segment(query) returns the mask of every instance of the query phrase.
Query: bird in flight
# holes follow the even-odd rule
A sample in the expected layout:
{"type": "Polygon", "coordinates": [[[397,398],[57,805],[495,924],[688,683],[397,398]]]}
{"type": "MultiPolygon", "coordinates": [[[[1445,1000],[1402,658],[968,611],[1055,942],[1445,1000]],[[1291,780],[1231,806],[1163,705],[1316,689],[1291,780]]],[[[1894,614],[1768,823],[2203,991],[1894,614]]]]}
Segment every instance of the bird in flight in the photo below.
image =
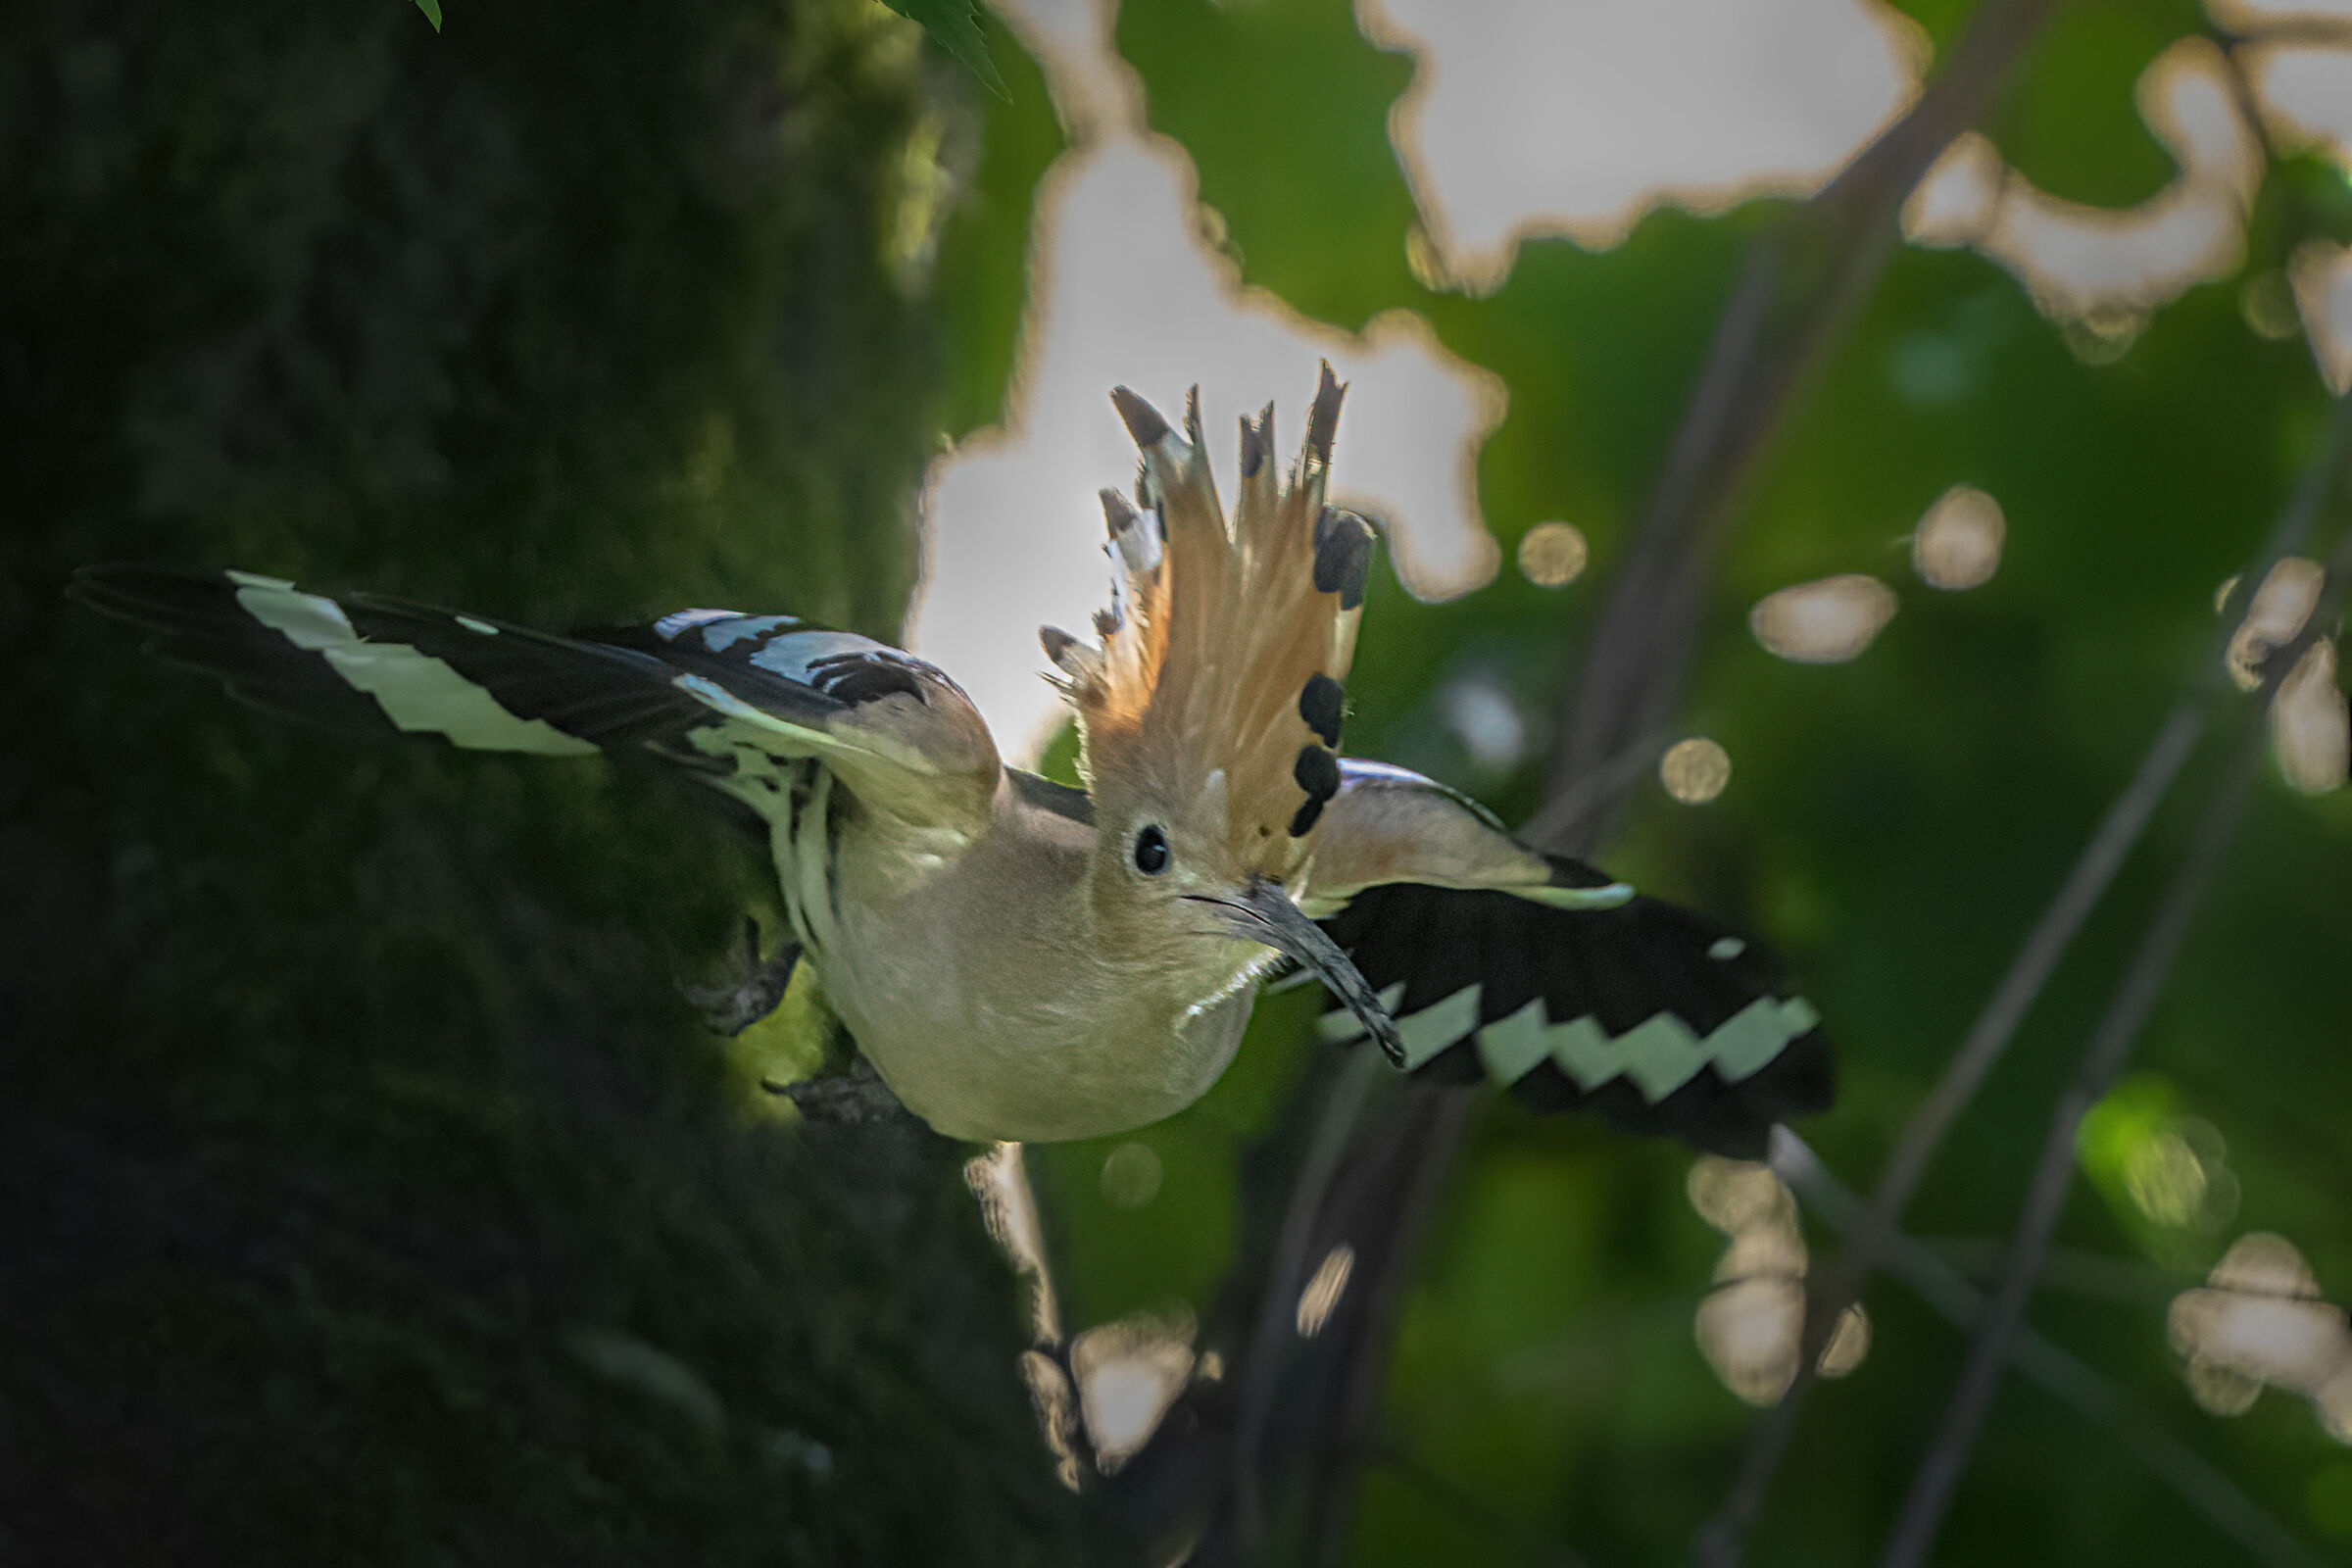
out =
{"type": "Polygon", "coordinates": [[[1472,800],[1411,771],[1341,755],[1346,690],[1376,536],[1367,521],[1325,501],[1343,390],[1326,365],[1288,473],[1274,460],[1273,409],[1241,423],[1238,492],[1229,514],[1209,474],[1195,393],[1180,430],[1124,387],[1111,400],[1142,454],[1132,493],[1103,490],[1113,593],[1089,641],[1049,626],[1040,637],[1078,725],[1082,790],[1005,765],[980,713],[946,672],[894,647],[780,614],[690,609],[624,630],[564,637],[363,592],[330,599],[270,576],[101,564],[75,574],[77,598],[151,632],[157,652],[219,675],[234,695],[271,710],[439,735],[460,747],[568,757],[645,750],[749,807],[765,822],[791,929],[783,949],[713,1004],[719,1026],[738,1031],[773,1007],[795,963],[812,966],[824,1001],[896,1100],[944,1135],[975,1141],[1055,1141],[1105,1136],[1168,1117],[1204,1095],[1234,1056],[1261,982],[1288,960],[1333,993],[1327,1037],[1375,1042],[1398,1069],[1450,1081],[1493,1080],[1538,1109],[1590,1108],[1627,1129],[1754,1157],[1775,1122],[1826,1107],[1833,1075],[1818,1017],[1758,949],[1696,914],[1645,897],[1577,861],[1526,848],[1472,800]]]}

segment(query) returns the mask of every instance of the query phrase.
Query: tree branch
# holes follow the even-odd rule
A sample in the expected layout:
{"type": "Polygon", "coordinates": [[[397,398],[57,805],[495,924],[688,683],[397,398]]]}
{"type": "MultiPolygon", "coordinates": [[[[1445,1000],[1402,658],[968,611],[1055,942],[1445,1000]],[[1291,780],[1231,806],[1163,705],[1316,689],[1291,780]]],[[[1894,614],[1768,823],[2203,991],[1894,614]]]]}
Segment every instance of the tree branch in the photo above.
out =
{"type": "Polygon", "coordinates": [[[1979,1316],[1962,1373],[1936,1439],[1925,1456],[1884,1554],[1881,1568],[1915,1568],[1926,1559],[1973,1447],[2020,1328],[2026,1307],[2071,1186],[2080,1120],[2114,1081],[2168,974],[2238,820],[2261,761],[2264,725],[2260,711],[2251,714],[2228,772],[2212,798],[2192,843],[2101,1023],[2078,1077],[2059,1102],[1995,1289],[1979,1316]]]}
{"type": "Polygon", "coordinates": [[[2230,764],[2201,816],[2196,832],[2097,1029],[2076,1079],[2058,1102],[1999,1278],[1977,1323],[1960,1379],[1882,1557],[1882,1568],[1919,1568],[1932,1546],[1999,1384],[2072,1183],[2076,1140],[2082,1118],[2114,1082],[2157,999],[2234,832],[2265,754],[2270,707],[2282,680],[2336,610],[2352,561],[2352,529],[2346,529],[2328,563],[2327,587],[2300,636],[2270,659],[2258,700],[2247,707],[2230,764]]]}
{"type": "MultiPolygon", "coordinates": [[[[2125,1394],[2095,1369],[2028,1327],[2021,1327],[2012,1355],[2017,1368],[2059,1401],[2110,1434],[2220,1532],[2268,1568],[2319,1568],[2317,1554],[2226,1475],[2132,1408],[2125,1394]]],[[[1985,1296],[1942,1258],[1917,1241],[1898,1234],[1881,1238],[1878,1252],[1884,1264],[1936,1313],[1962,1329],[1976,1320],[1985,1296]]],[[[1872,1208],[1842,1187],[1802,1139],[1783,1128],[1776,1132],[1770,1162],[1775,1172],[1828,1224],[1856,1236],[1873,1222],[1872,1208]]]]}
{"type": "MultiPolygon", "coordinates": [[[[2225,657],[2235,626],[2226,618],[2219,626],[2190,680],[2191,691],[2163,723],[2130,784],[2117,800],[1930,1095],[1913,1113],[1873,1194],[1872,1206],[1883,1234],[1894,1229],[1949,1127],[1980,1089],[2083,922],[2137,841],[2228,689],[2225,657]]],[[[2352,399],[2339,399],[2322,444],[2273,526],[2258,558],[2242,578],[2251,596],[2280,560],[2301,550],[2352,460],[2352,399]]]]}
{"type": "Polygon", "coordinates": [[[1413,1093],[1426,1099],[1425,1114],[1410,1125],[1419,1135],[1402,1145],[1415,1156],[1401,1165],[1406,1177],[1387,1247],[1371,1260],[1377,1265],[1358,1309],[1354,1341],[1336,1409],[1337,1429],[1344,1446],[1334,1447],[1317,1484],[1311,1518],[1323,1563],[1343,1561],[1357,1471],[1356,1456],[1377,1416],[1381,1378],[1411,1267],[1420,1254],[1423,1237],[1436,1212],[1438,1195],[1480,1105],[1477,1086],[1416,1085],[1413,1093]]]}
{"type": "MultiPolygon", "coordinates": [[[[1784,1456],[1831,1329],[1860,1294],[1887,1248],[1899,1242],[1902,1215],[1946,1134],[2005,1053],[2032,1005],[2145,829],[2228,693],[2224,660],[2234,626],[2226,620],[2218,626],[2188,680],[2189,692],[2165,720],[2127,787],[2113,804],[1936,1084],[1906,1124],[1860,1223],[1851,1229],[1844,1253],[1811,1293],[1798,1375],[1777,1405],[1758,1418],[1725,1506],[1700,1536],[1699,1556],[1711,1568],[1734,1566],[1784,1456]]],[[[2279,560],[2300,550],[2352,464],[2352,399],[2340,399],[2321,444],[2244,578],[2250,596],[2279,560]]]]}
{"type": "Polygon", "coordinates": [[[1244,1554],[1253,1557],[1263,1551],[1264,1514],[1261,1480],[1265,1438],[1282,1351],[1288,1345],[1296,1303],[1306,1281],[1316,1232],[1342,1159],[1382,1062],[1374,1052],[1359,1049],[1338,1068],[1301,1166],[1294,1180],[1249,1340],[1250,1360],[1241,1377],[1231,1461],[1235,1527],[1244,1554]]]}

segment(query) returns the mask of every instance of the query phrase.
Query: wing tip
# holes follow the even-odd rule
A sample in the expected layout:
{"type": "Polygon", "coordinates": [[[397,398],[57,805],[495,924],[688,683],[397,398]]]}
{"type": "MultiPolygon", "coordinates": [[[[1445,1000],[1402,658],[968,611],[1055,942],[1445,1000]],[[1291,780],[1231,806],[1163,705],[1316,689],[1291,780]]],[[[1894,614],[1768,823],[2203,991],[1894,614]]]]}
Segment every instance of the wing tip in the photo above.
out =
{"type": "MultiPolygon", "coordinates": [[[[1773,1126],[1828,1110],[1836,1099],[1835,1058],[1817,1007],[1791,992],[1771,954],[1688,910],[1640,897],[1615,909],[1564,909],[1507,893],[1393,883],[1368,890],[1328,919],[1334,932],[1374,984],[1400,986],[1399,1022],[1417,1020],[1433,1039],[1416,1075],[1454,1083],[1488,1077],[1537,1112],[1590,1110],[1632,1135],[1672,1137],[1698,1149],[1741,1158],[1763,1157],[1773,1126]]],[[[1555,879],[1574,886],[1607,879],[1572,862],[1555,863],[1555,879]]]]}

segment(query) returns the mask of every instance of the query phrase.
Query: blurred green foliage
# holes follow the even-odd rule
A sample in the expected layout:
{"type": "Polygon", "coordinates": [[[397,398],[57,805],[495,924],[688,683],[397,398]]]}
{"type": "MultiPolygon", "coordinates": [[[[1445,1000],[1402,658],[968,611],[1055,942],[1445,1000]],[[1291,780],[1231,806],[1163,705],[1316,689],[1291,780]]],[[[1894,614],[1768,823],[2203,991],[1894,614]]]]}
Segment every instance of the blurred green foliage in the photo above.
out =
{"type": "Polygon", "coordinates": [[[891,9],[922,24],[934,41],[1001,98],[1009,94],[989,51],[986,38],[976,14],[974,0],[883,0],[891,9]]]}
{"type": "MultiPolygon", "coordinates": [[[[1644,783],[1606,859],[1612,869],[1762,932],[1791,956],[1842,1047],[1841,1105],[1803,1132],[1850,1185],[1864,1187],[2204,653],[2217,584],[2246,565],[2315,447],[2327,401],[2306,347],[2250,330],[2239,294],[2311,235],[2352,240],[2352,194],[2333,166],[2274,161],[2238,276],[2190,290],[2112,365],[2083,364],[2006,273],[1971,254],[1903,250],[1747,492],[1678,723],[1725,744],[1737,769],[1725,796],[1694,808],[1644,783]],[[1856,570],[1893,583],[1901,611],[1863,658],[1827,668],[1774,660],[1746,632],[1747,607],[1787,583],[1856,570]],[[1930,502],[1955,482],[1988,489],[2007,512],[2008,551],[1988,586],[1946,595],[1911,577],[1907,534],[1930,502]]],[[[1462,601],[1427,607],[1379,582],[1351,681],[1350,749],[1425,767],[1521,817],[1534,808],[1576,649],[1660,465],[1746,242],[1782,209],[1758,202],[1713,221],[1658,211],[1614,252],[1532,241],[1492,298],[1428,291],[1403,267],[1412,208],[1383,122],[1410,69],[1363,41],[1338,0],[1128,5],[1118,40],[1147,82],[1150,122],[1185,143],[1249,282],[1345,326],[1397,305],[1425,313],[1452,352],[1504,377],[1511,411],[1481,458],[1481,501],[1506,551],[1538,519],[1565,517],[1591,538],[1594,567],[1567,590],[1539,589],[1512,571],[1462,601]],[[1447,725],[1442,689],[1464,674],[1498,682],[1536,728],[1517,767],[1483,773],[1447,725]]],[[[1678,1561],[1725,1494],[1749,1416],[1699,1359],[1690,1325],[1721,1246],[1683,1196],[1688,1155],[1493,1107],[1448,1185],[1430,1255],[1406,1298],[1377,1440],[1347,1561],[1529,1561],[1529,1541],[1565,1543],[1595,1563],[1678,1561]]],[[[2344,1452],[2297,1398],[2276,1392],[2230,1422],[2194,1407],[2167,1344],[2163,1305],[2246,1230],[2278,1229],[2303,1250],[2331,1300],[2352,1298],[2352,1082],[2341,1071],[2352,797],[2301,798],[2273,778],[2259,796],[2136,1056],[2142,1067],[2098,1134],[2033,1319],[2316,1545],[2352,1541],[2335,1495],[2344,1452]],[[2169,1211],[2145,1183],[2181,1120],[2235,1200],[2169,1211]]],[[[2230,1562],[2234,1548],[2106,1436],[2012,1375],[1963,1489],[1936,1560],[2230,1562]]],[[[2219,754],[2210,745],[1935,1168],[1909,1228],[1986,1278],[2065,1080],[2178,852],[2219,754]]],[[[1817,1394],[1749,1558],[1790,1565],[1866,1560],[1877,1550],[1957,1371],[1961,1339],[1885,1279],[1866,1298],[1878,1334],[1860,1372],[1817,1394]]],[[[2186,5],[2065,7],[1985,129],[2024,173],[2076,200],[2128,205],[2164,184],[2172,166],[2132,109],[2132,84],[2158,51],[2204,20],[2186,5]]],[[[1175,1169],[1231,1159],[1267,1095],[1239,1083],[1144,1138],[1171,1166],[1158,1200],[1131,1214],[1096,1191],[1102,1149],[1050,1152],[1079,1322],[1194,1290],[1205,1263],[1186,1239],[1222,1223],[1225,1188],[1178,1180],[1175,1169]]],[[[1944,45],[1967,8],[1933,5],[1917,18],[1944,45]]],[[[1284,1049],[1273,1019],[1250,1049],[1284,1049]]]]}
{"type": "MultiPolygon", "coordinates": [[[[986,22],[1003,99],[869,2],[468,7],[438,36],[401,6],[20,9],[0,23],[0,486],[18,525],[0,541],[7,935],[0,949],[0,1555],[14,1559],[975,1561],[1066,1557],[1075,1528],[1012,1376],[1013,1299],[936,1140],[801,1133],[747,1102],[746,1070],[689,1021],[671,980],[710,962],[745,906],[773,919],[762,858],[662,779],[289,732],[152,665],[57,597],[74,564],[123,556],[366,585],[553,626],[732,602],[891,634],[913,577],[912,485],[937,445],[999,420],[1019,343],[1031,193],[1064,140],[1039,71],[986,22]]],[[[1641,785],[1607,863],[1781,946],[1842,1045],[1842,1103],[1803,1132],[1850,1184],[1863,1187],[2204,651],[2215,585],[2246,564],[2313,447],[2326,404],[2304,348],[2248,329],[2239,293],[2312,233],[2352,239],[2340,171],[2275,162],[2238,278],[2190,290],[2112,364],[2083,364],[2004,272],[1968,254],[1904,250],[1745,494],[1679,721],[1729,748],[1732,787],[1699,808],[1641,785]],[[1776,662],[1745,631],[1747,606],[1786,583],[1853,570],[1895,583],[1901,612],[1862,659],[1824,668],[1776,662]],[[1961,481],[2000,498],[2010,544],[1989,585],[1952,596],[1912,581],[1903,545],[1925,505],[1961,481]]],[[[1344,0],[1129,0],[1117,32],[1158,128],[1189,149],[1247,280],[1343,327],[1404,306],[1509,387],[1509,416],[1481,456],[1481,502],[1505,550],[1545,517],[1584,529],[1593,567],[1562,591],[1518,576],[1433,607],[1377,578],[1351,690],[1350,749],[1424,768],[1521,817],[1534,808],[1575,651],[1658,469],[1745,245],[1787,209],[1653,214],[1615,251],[1535,241],[1490,298],[1431,291],[1405,263],[1415,214],[1385,130],[1411,66],[1364,42],[1344,0]],[[1534,725],[1525,762],[1483,770],[1448,725],[1442,690],[1464,675],[1498,683],[1534,725]]],[[[1684,1196],[1689,1155],[1493,1105],[1481,1116],[1403,1307],[1348,1561],[1511,1562],[1562,1542],[1595,1563],[1678,1561],[1726,1490],[1750,1415],[1699,1358],[1690,1324],[1722,1247],[1684,1196]]],[[[2263,788],[2125,1084],[2084,1130],[2081,1183],[2033,1320],[2313,1542],[2352,1542],[2352,1460],[2285,1395],[2225,1422],[2188,1401],[2162,1309],[2246,1229],[2289,1236],[2333,1300],[2352,1298],[2352,1079],[2340,1072],[2352,801],[2263,788]],[[2158,1200],[2171,1139],[2229,1178],[2234,1210],[2158,1200]]],[[[1310,996],[1269,999],[1236,1068],[1196,1110],[1126,1139],[1040,1151],[1034,1161],[1073,1325],[1179,1302],[1206,1316],[1244,1235],[1246,1159],[1299,1074],[1310,996]],[[1156,1156],[1156,1189],[1102,1179],[1126,1143],[1156,1156]]],[[[2013,1377],[1972,1464],[1938,1560],[2221,1562],[2234,1550],[2112,1440],[2013,1377]]],[[[2186,832],[2206,755],[1955,1136],[1909,1217],[1914,1234],[1980,1275],[2009,1228],[2052,1103],[2186,832]]],[[[1959,1364],[1950,1328],[1882,1279],[1863,1367],[1817,1394],[1751,1554],[1763,1564],[1865,1561],[1883,1536],[1959,1364]]],[[[2132,83],[2198,9],[2084,2],[2063,9],[1987,130],[2031,178],[2085,202],[2141,200],[2171,169],[2131,107],[2132,83]]],[[[1908,6],[1940,49],[1969,8],[1908,6]]]]}

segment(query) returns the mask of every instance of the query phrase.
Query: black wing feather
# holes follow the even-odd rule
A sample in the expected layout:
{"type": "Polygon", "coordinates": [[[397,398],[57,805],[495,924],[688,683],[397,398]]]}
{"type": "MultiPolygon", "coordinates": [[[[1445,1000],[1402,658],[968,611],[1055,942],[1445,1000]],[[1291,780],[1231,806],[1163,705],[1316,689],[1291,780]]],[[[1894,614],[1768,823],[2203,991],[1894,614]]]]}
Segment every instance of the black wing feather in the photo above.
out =
{"type": "Polygon", "coordinates": [[[600,643],[548,634],[485,617],[462,616],[434,608],[377,594],[353,594],[339,600],[355,630],[368,641],[402,644],[442,662],[487,691],[516,717],[541,720],[599,747],[615,748],[677,738],[686,730],[714,721],[710,709],[671,685],[672,671],[654,656],[600,643]],[[495,627],[494,635],[474,630],[474,626],[495,627]]]}
{"type": "MultiPolygon", "coordinates": [[[[1475,985],[1480,988],[1475,1024],[1426,1050],[1419,1077],[1467,1083],[1489,1075],[1478,1036],[1541,998],[1544,1022],[1554,1027],[1590,1018],[1612,1049],[1656,1044],[1661,1013],[1680,1020],[1704,1051],[1719,1030],[1763,999],[1788,999],[1785,979],[1769,955],[1693,912],[1644,897],[1613,909],[1568,910],[1503,892],[1391,883],[1366,890],[1322,923],[1377,991],[1404,988],[1394,1009],[1401,1025],[1475,985]]],[[[1786,1010],[1761,1012],[1777,1047],[1760,1064],[1710,1060],[1654,1102],[1633,1073],[1581,1084],[1553,1052],[1514,1077],[1510,1092],[1535,1110],[1591,1110],[1629,1132],[1675,1137],[1695,1147],[1740,1157],[1760,1157],[1773,1124],[1828,1108],[1835,1089],[1827,1039],[1804,1004],[1790,1001],[1786,1010]]],[[[1554,858],[1556,883],[1591,887],[1608,880],[1577,862],[1554,858]]]]}
{"type": "Polygon", "coordinates": [[[322,659],[288,656],[292,648],[281,634],[256,620],[235,602],[234,585],[220,576],[128,566],[92,566],[75,571],[68,592],[90,609],[144,629],[149,649],[161,659],[216,675],[235,698],[272,713],[346,731],[376,731],[387,723],[375,699],[346,683],[322,659]]]}
{"type": "MultiPolygon", "coordinates": [[[[676,684],[680,675],[700,676],[755,709],[812,729],[869,696],[908,687],[909,669],[845,655],[813,683],[793,662],[762,659],[767,637],[739,634],[715,652],[699,624],[618,629],[611,636],[565,637],[376,594],[351,594],[331,601],[365,643],[410,649],[447,665],[517,719],[541,721],[577,740],[608,749],[646,746],[692,765],[710,762],[682,740],[693,729],[720,722],[723,715],[676,684]]],[[[77,570],[68,591],[90,608],[147,630],[155,653],[220,677],[236,697],[273,711],[350,729],[382,730],[388,721],[377,698],[354,686],[328,659],[257,616],[240,598],[240,589],[262,580],[122,564],[77,570]]],[[[862,639],[826,634],[827,641],[855,644],[905,660],[862,639]]],[[[799,623],[781,616],[763,619],[799,631],[799,623]]]]}

